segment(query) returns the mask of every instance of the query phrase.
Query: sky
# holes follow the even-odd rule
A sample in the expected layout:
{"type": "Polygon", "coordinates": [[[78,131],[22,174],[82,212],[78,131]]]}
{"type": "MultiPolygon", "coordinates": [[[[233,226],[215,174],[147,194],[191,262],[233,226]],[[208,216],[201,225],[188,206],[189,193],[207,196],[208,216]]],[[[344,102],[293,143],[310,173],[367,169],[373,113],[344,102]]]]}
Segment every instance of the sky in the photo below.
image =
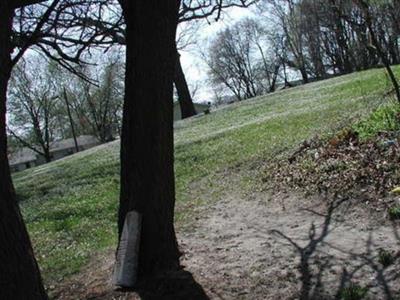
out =
{"type": "Polygon", "coordinates": [[[199,41],[197,45],[188,46],[189,48],[180,52],[181,56],[181,61],[184,72],[190,88],[192,86],[197,85],[197,90],[193,100],[196,102],[205,102],[210,101],[213,95],[211,86],[207,82],[207,75],[208,67],[200,57],[198,50],[207,51],[207,46],[209,43],[215,36],[221,30],[245,17],[250,17],[255,16],[249,8],[232,8],[224,14],[218,22],[214,22],[209,25],[205,24],[199,31],[199,41]]]}

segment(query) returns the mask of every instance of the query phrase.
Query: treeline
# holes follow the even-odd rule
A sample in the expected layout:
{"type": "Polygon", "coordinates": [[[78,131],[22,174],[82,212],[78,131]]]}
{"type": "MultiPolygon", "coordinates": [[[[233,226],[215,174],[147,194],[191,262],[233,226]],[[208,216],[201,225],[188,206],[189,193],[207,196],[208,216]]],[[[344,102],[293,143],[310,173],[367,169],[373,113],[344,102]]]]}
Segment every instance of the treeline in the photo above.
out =
{"type": "Polygon", "coordinates": [[[50,148],[53,141],[69,138],[74,138],[81,135],[94,135],[102,144],[115,139],[120,133],[122,117],[122,106],[124,93],[123,88],[123,64],[118,56],[108,56],[98,61],[98,65],[86,65],[79,68],[78,76],[66,70],[53,61],[50,61],[39,56],[32,55],[21,61],[13,70],[9,88],[8,115],[8,134],[10,138],[10,146],[18,147],[22,146],[30,148],[50,161],[50,148]]]}
{"type": "Polygon", "coordinates": [[[265,0],[260,2],[256,10],[257,18],[242,20],[220,32],[211,43],[207,54],[203,55],[210,69],[211,81],[214,87],[227,90],[239,100],[274,91],[278,85],[291,86],[290,80],[299,79],[304,83],[325,78],[330,76],[344,74],[376,67],[400,63],[399,37],[400,33],[400,0],[369,1],[347,0],[265,0]]]}

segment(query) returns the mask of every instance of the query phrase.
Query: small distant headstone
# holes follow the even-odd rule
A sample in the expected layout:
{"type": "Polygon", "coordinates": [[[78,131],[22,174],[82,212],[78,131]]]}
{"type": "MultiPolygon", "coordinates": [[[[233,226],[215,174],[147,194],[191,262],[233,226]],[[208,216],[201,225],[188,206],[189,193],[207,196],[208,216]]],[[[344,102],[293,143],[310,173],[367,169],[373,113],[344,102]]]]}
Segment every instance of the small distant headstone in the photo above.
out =
{"type": "Polygon", "coordinates": [[[115,268],[114,267],[113,284],[120,287],[130,288],[134,287],[137,281],[138,261],[141,227],[141,215],[135,211],[131,211],[126,215],[122,233],[117,252],[115,268]]]}

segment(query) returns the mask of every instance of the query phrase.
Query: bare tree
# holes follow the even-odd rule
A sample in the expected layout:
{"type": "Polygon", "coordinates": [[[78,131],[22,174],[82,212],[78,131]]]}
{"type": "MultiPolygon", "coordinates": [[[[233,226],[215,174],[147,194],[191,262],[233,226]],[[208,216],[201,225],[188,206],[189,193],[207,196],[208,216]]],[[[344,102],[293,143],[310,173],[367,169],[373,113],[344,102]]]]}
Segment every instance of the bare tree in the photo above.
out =
{"type": "Polygon", "coordinates": [[[72,118],[71,107],[69,97],[66,90],[65,85],[63,88],[62,97],[64,100],[65,104],[71,131],[72,135],[74,141],[75,151],[78,152],[80,151],[75,128],[75,123],[73,117],[72,118]]]}
{"type": "Polygon", "coordinates": [[[275,49],[268,47],[268,38],[265,32],[261,28],[258,23],[250,19],[245,19],[226,29],[219,33],[216,38],[212,41],[208,54],[202,54],[209,67],[212,81],[215,85],[222,84],[236,96],[237,100],[241,100],[253,97],[269,91],[270,92],[275,90],[281,59],[275,49]]]}
{"type": "Polygon", "coordinates": [[[393,72],[390,66],[390,62],[387,54],[383,48],[380,40],[379,40],[374,28],[373,24],[374,18],[373,20],[373,15],[371,12],[371,8],[368,1],[360,0],[354,0],[354,3],[359,6],[363,14],[365,23],[367,28],[368,28],[369,34],[371,41],[372,46],[375,48],[378,55],[385,67],[394,88],[395,93],[398,101],[400,104],[400,87],[396,77],[393,72]]]}
{"type": "Polygon", "coordinates": [[[17,139],[21,145],[29,148],[43,157],[46,162],[51,162],[51,157],[50,150],[51,144],[54,140],[56,132],[56,127],[57,101],[59,97],[53,78],[51,71],[45,61],[41,60],[30,59],[29,61],[22,60],[14,69],[10,87],[8,109],[10,117],[8,129],[9,133],[17,139]]]}
{"type": "Polygon", "coordinates": [[[307,64],[308,62],[305,53],[305,31],[303,26],[304,22],[304,17],[301,12],[297,2],[293,0],[273,0],[268,3],[270,3],[269,8],[274,16],[276,17],[276,24],[278,24],[284,34],[284,42],[287,50],[285,60],[286,58],[285,64],[299,71],[302,77],[303,83],[308,83],[309,79],[309,68],[307,64]]]}
{"type": "Polygon", "coordinates": [[[83,55],[88,48],[94,45],[99,48],[108,49],[112,43],[112,38],[108,33],[109,30],[116,30],[121,23],[122,17],[119,10],[116,1],[110,0],[85,0],[81,1],[69,0],[54,0],[50,2],[46,1],[34,6],[31,6],[16,10],[13,23],[13,33],[12,46],[16,53],[13,58],[13,66],[24,55],[27,49],[32,49],[52,59],[71,72],[80,75],[76,66],[83,62],[83,55]],[[110,28],[97,26],[98,22],[108,24],[112,24],[110,28]]]}
{"type": "Polygon", "coordinates": [[[256,60],[256,64],[258,64],[258,74],[260,82],[263,92],[271,92],[275,91],[280,69],[283,63],[283,59],[281,38],[272,30],[263,27],[261,23],[253,19],[245,19],[241,24],[242,30],[248,35],[253,48],[254,54],[253,60],[256,60]]]}
{"type": "Polygon", "coordinates": [[[324,79],[327,75],[326,70],[324,62],[323,51],[321,46],[322,42],[322,28],[321,24],[323,16],[323,11],[320,4],[315,0],[303,0],[299,6],[300,14],[307,17],[301,19],[302,23],[300,24],[304,31],[305,47],[308,55],[309,65],[311,70],[312,75],[317,79],[324,79]]]}
{"type": "Polygon", "coordinates": [[[400,9],[393,0],[383,1],[363,1],[368,7],[370,25],[366,23],[366,10],[361,8],[359,1],[347,0],[266,0],[260,2],[260,12],[268,18],[272,18],[276,28],[283,37],[283,42],[281,46],[281,52],[284,59],[283,66],[300,72],[303,82],[307,82],[310,78],[315,79],[321,79],[333,74],[343,74],[379,66],[385,64],[384,59],[390,65],[400,62],[400,49],[398,39],[400,9]],[[380,46],[373,45],[373,37],[380,46]],[[380,56],[379,52],[383,53],[385,57],[380,56]]]}
{"type": "Polygon", "coordinates": [[[123,98],[122,66],[118,59],[110,58],[110,60],[103,63],[98,66],[86,67],[79,72],[95,81],[96,85],[92,84],[81,78],[70,78],[70,83],[67,89],[70,100],[71,107],[78,119],[79,129],[79,133],[93,134],[103,143],[113,140],[119,131],[121,121],[123,98]]]}

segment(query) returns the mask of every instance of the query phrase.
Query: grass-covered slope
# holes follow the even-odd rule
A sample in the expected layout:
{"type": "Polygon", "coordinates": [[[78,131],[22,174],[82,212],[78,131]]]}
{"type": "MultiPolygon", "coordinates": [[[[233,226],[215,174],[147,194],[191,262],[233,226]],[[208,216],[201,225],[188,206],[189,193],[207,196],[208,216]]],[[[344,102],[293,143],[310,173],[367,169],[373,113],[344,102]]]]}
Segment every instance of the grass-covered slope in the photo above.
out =
{"type": "MultiPolygon", "coordinates": [[[[205,188],[209,191],[218,190],[216,182],[221,170],[228,170],[233,166],[237,172],[239,166],[246,167],[246,163],[253,163],[292,148],[302,140],[316,134],[325,134],[352,119],[364,115],[383,102],[382,95],[390,89],[382,70],[370,70],[310,84],[278,92],[221,108],[205,116],[175,123],[177,203],[177,220],[178,226],[190,221],[192,208],[212,200],[203,196],[201,189],[205,188]]],[[[15,174],[14,181],[24,215],[46,283],[51,286],[66,276],[78,272],[89,260],[92,254],[116,246],[116,216],[118,199],[119,169],[119,142],[116,141],[46,165],[15,174]]]]}

